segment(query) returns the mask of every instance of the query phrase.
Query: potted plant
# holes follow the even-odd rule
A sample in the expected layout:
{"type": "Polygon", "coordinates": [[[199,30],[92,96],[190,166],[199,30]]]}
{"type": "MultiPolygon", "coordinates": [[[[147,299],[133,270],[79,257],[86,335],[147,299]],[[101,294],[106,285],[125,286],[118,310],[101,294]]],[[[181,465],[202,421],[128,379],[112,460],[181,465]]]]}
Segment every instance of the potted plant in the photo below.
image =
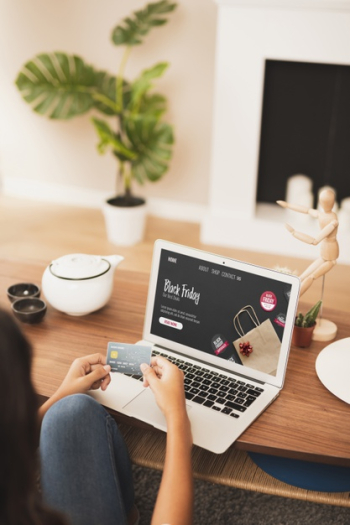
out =
{"type": "Polygon", "coordinates": [[[168,169],[174,140],[172,127],[161,119],[167,107],[165,96],[152,92],[153,81],[161,76],[168,67],[168,63],[162,62],[142,71],[136,79],[129,81],[124,77],[125,68],[132,48],[142,43],[144,38],[152,28],[160,26],[167,22],[167,15],[176,8],[176,4],[166,0],[162,0],[147,5],[124,20],[112,30],[112,43],[117,46],[123,46],[124,50],[118,71],[116,75],[98,69],[86,63],[81,57],[60,52],[39,54],[25,64],[16,79],[16,84],[24,100],[29,103],[34,111],[51,119],[70,119],[92,110],[102,114],[105,119],[95,116],[91,119],[99,138],[98,151],[102,154],[110,150],[118,162],[117,182],[122,181],[123,192],[114,196],[107,201],[103,209],[106,220],[108,239],[115,244],[132,245],[142,240],[145,215],[145,199],[134,196],[132,190],[133,180],[142,185],[145,181],[155,182],[160,179],[168,169]]]}
{"type": "Polygon", "coordinates": [[[305,348],[310,346],[312,339],[313,332],[316,325],[316,319],[319,313],[322,303],[321,299],[304,315],[300,312],[296,318],[295,325],[293,331],[292,340],[292,344],[299,347],[305,348]]]}

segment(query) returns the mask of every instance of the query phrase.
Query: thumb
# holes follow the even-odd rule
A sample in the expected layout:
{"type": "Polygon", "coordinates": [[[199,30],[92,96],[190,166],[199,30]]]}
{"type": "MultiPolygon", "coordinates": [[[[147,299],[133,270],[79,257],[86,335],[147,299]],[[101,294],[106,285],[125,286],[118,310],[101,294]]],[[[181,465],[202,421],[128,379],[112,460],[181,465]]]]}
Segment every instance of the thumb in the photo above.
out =
{"type": "Polygon", "coordinates": [[[154,369],[145,363],[144,363],[140,365],[140,368],[143,374],[144,378],[144,385],[146,386],[150,385],[152,389],[152,385],[157,378],[154,369]]]}
{"type": "Polygon", "coordinates": [[[83,380],[82,382],[85,384],[86,388],[90,388],[94,383],[101,380],[106,377],[109,373],[111,369],[112,368],[108,365],[104,365],[106,366],[101,366],[97,368],[91,372],[87,374],[82,378],[83,380]]]}

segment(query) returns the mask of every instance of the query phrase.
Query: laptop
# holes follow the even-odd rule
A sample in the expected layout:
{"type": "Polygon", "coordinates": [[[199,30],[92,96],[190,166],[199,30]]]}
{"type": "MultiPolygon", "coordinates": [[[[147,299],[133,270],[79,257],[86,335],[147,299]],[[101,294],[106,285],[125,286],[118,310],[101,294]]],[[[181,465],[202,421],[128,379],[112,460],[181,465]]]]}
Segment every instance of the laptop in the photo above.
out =
{"type": "MultiPolygon", "coordinates": [[[[165,356],[184,371],[186,405],[191,424],[194,444],[217,454],[223,453],[279,395],[284,382],[299,293],[300,281],[298,277],[207,252],[157,239],[154,248],[142,340],[137,343],[152,346],[152,354],[165,356]]],[[[143,388],[142,376],[128,376],[114,372],[110,385],[105,392],[97,391],[91,393],[101,404],[166,431],[166,422],[149,388],[143,388]]]]}

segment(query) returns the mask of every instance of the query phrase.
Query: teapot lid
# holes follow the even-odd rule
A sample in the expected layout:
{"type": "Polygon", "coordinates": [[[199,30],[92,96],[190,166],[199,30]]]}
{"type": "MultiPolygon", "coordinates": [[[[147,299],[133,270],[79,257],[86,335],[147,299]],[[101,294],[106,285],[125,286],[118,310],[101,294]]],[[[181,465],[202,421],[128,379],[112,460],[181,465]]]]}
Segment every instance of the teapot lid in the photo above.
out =
{"type": "Polygon", "coordinates": [[[53,261],[50,266],[51,273],[57,277],[67,279],[77,280],[97,277],[107,272],[111,266],[107,260],[99,256],[82,254],[69,254],[61,257],[53,261]]]}

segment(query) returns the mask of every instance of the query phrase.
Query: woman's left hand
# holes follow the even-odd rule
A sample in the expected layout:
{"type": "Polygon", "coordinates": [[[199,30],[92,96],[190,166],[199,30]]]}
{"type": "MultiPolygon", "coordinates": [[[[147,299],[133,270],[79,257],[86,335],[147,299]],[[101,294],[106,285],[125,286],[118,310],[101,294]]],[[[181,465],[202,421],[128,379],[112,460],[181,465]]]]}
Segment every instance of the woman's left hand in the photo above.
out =
{"type": "Polygon", "coordinates": [[[109,365],[106,365],[106,357],[100,353],[96,353],[83,357],[75,359],[72,364],[66,376],[58,390],[60,397],[64,397],[68,395],[79,393],[85,393],[91,389],[95,390],[99,388],[105,391],[111,380],[110,372],[111,368],[109,365]]]}
{"type": "Polygon", "coordinates": [[[75,359],[71,365],[67,375],[58,389],[39,409],[39,421],[41,421],[48,409],[57,401],[67,396],[75,394],[84,393],[91,389],[95,390],[99,388],[105,391],[111,380],[110,372],[111,368],[109,365],[106,365],[106,357],[100,353],[96,353],[83,357],[75,359]]]}

